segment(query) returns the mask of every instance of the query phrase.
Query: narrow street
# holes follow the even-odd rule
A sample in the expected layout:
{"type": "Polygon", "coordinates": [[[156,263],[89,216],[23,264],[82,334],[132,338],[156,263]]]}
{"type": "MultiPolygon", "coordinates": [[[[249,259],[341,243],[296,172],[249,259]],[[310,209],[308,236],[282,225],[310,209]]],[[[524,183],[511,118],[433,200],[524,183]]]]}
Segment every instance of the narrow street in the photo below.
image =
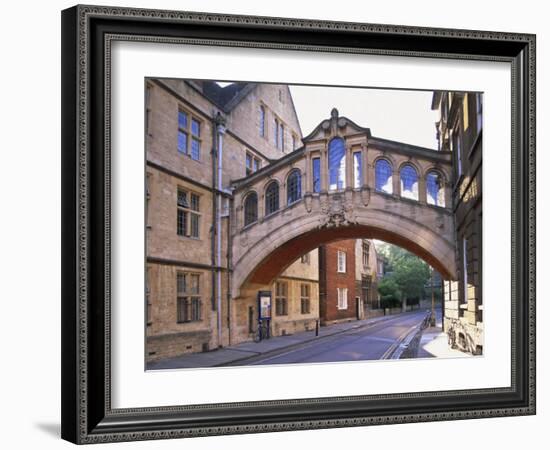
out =
{"type": "Polygon", "coordinates": [[[348,331],[305,343],[294,347],[256,356],[226,365],[250,365],[281,364],[323,362],[354,361],[359,360],[376,360],[388,358],[391,353],[407,334],[420,324],[426,315],[426,310],[422,309],[417,312],[402,314],[381,322],[353,329],[348,331]]]}

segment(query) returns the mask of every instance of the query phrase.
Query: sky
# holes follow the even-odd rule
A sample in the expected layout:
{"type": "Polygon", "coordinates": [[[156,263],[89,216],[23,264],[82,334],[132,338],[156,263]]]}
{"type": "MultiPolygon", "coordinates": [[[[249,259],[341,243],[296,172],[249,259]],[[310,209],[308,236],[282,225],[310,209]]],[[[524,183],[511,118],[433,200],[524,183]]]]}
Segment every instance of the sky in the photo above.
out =
{"type": "MultiPolygon", "coordinates": [[[[330,117],[330,112],[334,106],[338,109],[340,116],[345,116],[360,126],[371,129],[372,135],[378,137],[433,149],[437,149],[437,143],[435,131],[435,123],[438,117],[436,112],[431,110],[432,91],[393,90],[385,89],[306,86],[290,85],[290,89],[302,130],[303,136],[307,136],[321,121],[330,117]]],[[[232,83],[218,82],[220,86],[224,87],[232,83]]]]}
{"type": "Polygon", "coordinates": [[[378,137],[433,149],[437,149],[437,145],[435,123],[438,117],[437,112],[431,110],[432,91],[422,91],[394,90],[359,88],[326,87],[308,86],[290,86],[290,88],[302,130],[303,135],[307,136],[321,121],[330,117],[330,112],[333,107],[337,108],[340,116],[345,116],[359,125],[366,128],[370,128],[372,135],[378,137]]]}

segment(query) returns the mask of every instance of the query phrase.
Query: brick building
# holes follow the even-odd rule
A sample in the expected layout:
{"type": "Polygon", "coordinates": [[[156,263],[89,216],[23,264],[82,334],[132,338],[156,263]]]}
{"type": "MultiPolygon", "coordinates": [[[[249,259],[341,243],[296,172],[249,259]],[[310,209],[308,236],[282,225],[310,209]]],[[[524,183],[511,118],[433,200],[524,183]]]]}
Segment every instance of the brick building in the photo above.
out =
{"type": "Polygon", "coordinates": [[[356,240],[342,240],[319,247],[319,265],[320,319],[322,325],[362,318],[362,311],[360,311],[361,300],[357,296],[356,288],[355,259],[355,252],[356,240]]]}
{"type": "Polygon", "coordinates": [[[482,255],[482,132],[483,128],[482,113],[482,94],[471,92],[463,93],[442,91],[433,93],[432,109],[439,111],[439,119],[436,125],[440,151],[451,151],[453,156],[453,178],[452,205],[455,218],[456,240],[456,260],[458,271],[458,281],[444,281],[444,302],[445,310],[444,327],[452,344],[460,349],[476,354],[481,354],[483,349],[482,255]]]}

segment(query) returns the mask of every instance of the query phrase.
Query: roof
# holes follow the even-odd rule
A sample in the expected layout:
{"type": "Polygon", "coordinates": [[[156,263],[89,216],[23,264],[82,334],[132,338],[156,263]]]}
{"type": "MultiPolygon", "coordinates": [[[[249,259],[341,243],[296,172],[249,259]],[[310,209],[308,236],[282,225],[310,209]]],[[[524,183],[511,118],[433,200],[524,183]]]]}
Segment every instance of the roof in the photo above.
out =
{"type": "Polygon", "coordinates": [[[256,87],[256,83],[240,82],[232,83],[222,88],[217,82],[211,81],[196,81],[197,85],[201,86],[203,95],[217,105],[227,113],[231,111],[234,107],[238,105],[241,100],[256,87]]]}

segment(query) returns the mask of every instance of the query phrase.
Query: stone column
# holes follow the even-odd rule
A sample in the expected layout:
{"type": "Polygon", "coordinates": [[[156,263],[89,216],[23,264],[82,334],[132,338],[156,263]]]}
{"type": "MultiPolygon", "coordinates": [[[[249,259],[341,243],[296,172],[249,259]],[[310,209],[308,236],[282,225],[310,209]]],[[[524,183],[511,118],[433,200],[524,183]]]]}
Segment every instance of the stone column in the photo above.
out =
{"type": "Polygon", "coordinates": [[[419,176],[418,183],[418,187],[419,193],[418,191],[419,197],[418,195],[419,201],[420,203],[425,204],[427,203],[427,201],[426,180],[424,176],[419,176]]]}
{"type": "Polygon", "coordinates": [[[452,188],[451,183],[445,181],[444,185],[444,189],[445,207],[448,208],[452,208],[452,188]]]}
{"type": "Polygon", "coordinates": [[[320,162],[321,168],[320,172],[321,178],[321,191],[327,192],[328,190],[328,169],[327,150],[326,145],[321,151],[320,158],[320,162]]]}
{"type": "Polygon", "coordinates": [[[345,188],[353,188],[354,177],[353,174],[353,157],[352,148],[350,145],[346,145],[346,151],[345,156],[346,160],[345,183],[345,188]]]}
{"type": "Polygon", "coordinates": [[[368,172],[369,170],[367,152],[367,147],[364,145],[361,146],[361,150],[362,156],[361,155],[362,165],[362,185],[366,187],[367,185],[368,187],[369,180],[369,176],[368,172]]]}
{"type": "Polygon", "coordinates": [[[306,181],[306,193],[311,193],[313,190],[313,172],[311,154],[310,152],[307,152],[306,157],[306,167],[305,171],[306,181]]]}
{"type": "Polygon", "coordinates": [[[392,180],[393,190],[393,195],[395,195],[400,196],[401,194],[400,184],[399,169],[396,165],[393,168],[392,180]]]}

